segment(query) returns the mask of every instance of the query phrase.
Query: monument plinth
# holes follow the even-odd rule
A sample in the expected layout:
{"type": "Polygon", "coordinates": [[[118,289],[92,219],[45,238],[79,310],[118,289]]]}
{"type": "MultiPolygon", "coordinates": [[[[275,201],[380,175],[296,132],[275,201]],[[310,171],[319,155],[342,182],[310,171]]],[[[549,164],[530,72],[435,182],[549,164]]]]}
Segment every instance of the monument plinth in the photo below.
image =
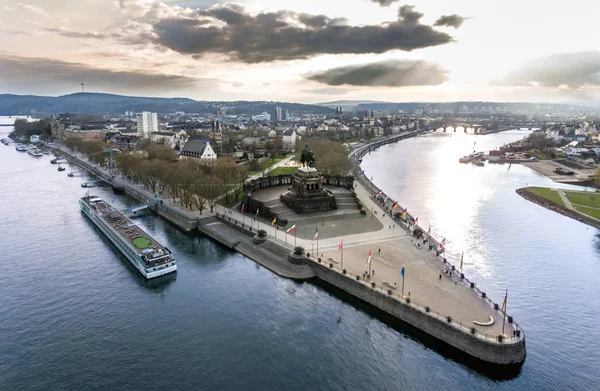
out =
{"type": "Polygon", "coordinates": [[[292,176],[292,183],[287,192],[280,196],[280,200],[289,207],[299,214],[313,212],[337,209],[335,197],[331,192],[323,189],[323,179],[316,168],[307,168],[301,167],[296,170],[292,176]]]}

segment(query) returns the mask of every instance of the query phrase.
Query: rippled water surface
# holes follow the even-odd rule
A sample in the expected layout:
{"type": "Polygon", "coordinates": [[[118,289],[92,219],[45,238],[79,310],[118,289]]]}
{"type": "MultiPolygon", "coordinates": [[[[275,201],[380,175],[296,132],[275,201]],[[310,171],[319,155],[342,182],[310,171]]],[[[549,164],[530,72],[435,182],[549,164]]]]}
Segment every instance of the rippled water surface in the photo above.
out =
{"type": "MultiPolygon", "coordinates": [[[[180,267],[176,277],[147,282],[78,210],[82,178],[69,178],[49,163],[51,156],[37,158],[0,144],[0,390],[146,389],[150,390],[245,389],[259,390],[438,389],[597,389],[599,382],[599,292],[600,264],[597,231],[520,199],[513,191],[526,183],[549,184],[548,180],[519,165],[475,167],[456,164],[456,160],[472,147],[472,139],[456,137],[424,137],[386,146],[366,157],[363,165],[375,182],[419,215],[420,221],[432,224],[434,233],[447,236],[449,250],[456,255],[465,250],[465,271],[499,302],[504,289],[509,288],[509,310],[527,331],[528,357],[519,376],[507,381],[496,381],[438,353],[402,331],[386,324],[361,305],[337,296],[329,289],[309,283],[297,283],[277,277],[251,261],[197,234],[185,234],[153,215],[138,220],[141,225],[175,253],[180,267]]],[[[133,201],[98,187],[93,191],[119,206],[131,205],[133,201]]],[[[481,149],[485,140],[493,145],[522,137],[520,133],[479,137],[481,149]]],[[[11,129],[0,127],[1,138],[11,129]]]]}

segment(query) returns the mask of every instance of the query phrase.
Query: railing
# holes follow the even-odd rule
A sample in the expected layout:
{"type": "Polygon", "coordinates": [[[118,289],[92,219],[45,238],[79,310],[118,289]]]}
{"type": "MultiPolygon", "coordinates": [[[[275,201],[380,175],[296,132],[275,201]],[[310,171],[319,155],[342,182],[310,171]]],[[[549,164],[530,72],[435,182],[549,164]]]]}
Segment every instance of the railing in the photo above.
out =
{"type": "MultiPolygon", "coordinates": [[[[357,180],[371,193],[370,196],[374,196],[381,190],[376,186],[365,175],[361,175],[362,171],[358,162],[361,157],[373,148],[391,141],[395,141],[412,136],[421,131],[413,131],[388,139],[361,147],[351,153],[350,157],[355,175],[357,175],[357,180]]],[[[487,295],[483,296],[484,292],[479,289],[476,284],[465,277],[463,273],[458,273],[458,269],[449,263],[446,258],[440,255],[446,255],[445,249],[438,254],[436,250],[436,257],[442,262],[441,266],[456,273],[461,277],[454,280],[463,284],[472,285],[472,289],[498,313],[503,316],[506,315],[499,310],[501,309],[496,309],[497,303],[494,303],[487,295]]],[[[421,226],[417,225],[410,226],[408,222],[414,219],[408,212],[406,220],[397,221],[389,211],[378,203],[376,203],[383,212],[397,222],[399,226],[412,235],[412,231],[417,228],[423,232],[427,232],[421,226]]],[[[524,337],[524,330],[514,321],[510,323],[514,330],[519,331],[520,337],[510,337],[519,340],[524,337]]],[[[427,239],[427,246],[433,246],[435,249],[439,248],[440,242],[428,234],[427,239]]],[[[398,210],[403,210],[402,206],[398,206],[398,210]]]]}
{"type": "MultiPolygon", "coordinates": [[[[428,307],[413,301],[406,303],[407,296],[403,296],[394,293],[392,288],[387,288],[382,285],[376,285],[372,287],[371,282],[359,275],[359,281],[365,286],[394,299],[400,304],[409,306],[435,318],[446,323],[459,330],[476,338],[484,340],[488,342],[495,342],[499,344],[507,342],[515,343],[524,339],[524,333],[520,326],[515,322],[509,323],[509,328],[512,327],[515,331],[519,330],[519,336],[513,335],[509,335],[503,338],[503,342],[498,342],[498,335],[493,336],[487,333],[483,333],[479,331],[474,327],[468,327],[460,322],[456,323],[453,319],[448,323],[448,315],[440,315],[439,311],[435,311],[430,308],[429,312],[425,309],[428,307]],[[475,334],[472,333],[472,329],[475,329],[475,334]],[[391,295],[387,292],[391,290],[391,295]]],[[[222,206],[218,206],[217,213],[218,217],[232,221],[232,220],[242,224],[239,228],[246,229],[251,226],[238,218],[238,212],[222,206]]],[[[348,271],[344,274],[342,269],[335,263],[324,260],[319,261],[313,257],[306,257],[309,261],[319,264],[349,278],[356,280],[356,275],[348,271]]],[[[302,266],[292,264],[280,258],[275,256],[263,249],[256,247],[257,250],[282,264],[295,270],[302,270],[302,266]]],[[[292,244],[285,243],[282,239],[271,237],[268,239],[290,250],[294,250],[292,244]]],[[[481,298],[482,292],[475,285],[473,288],[481,298]]],[[[493,305],[494,303],[486,296],[484,300],[493,305]]],[[[463,278],[464,281],[470,284],[469,279],[463,278]]],[[[444,263],[451,269],[451,265],[446,262],[444,263]]],[[[502,315],[501,311],[495,310],[502,315]]]]}
{"type": "Polygon", "coordinates": [[[522,329],[514,322],[508,326],[520,331],[518,336],[514,334],[503,337],[503,342],[499,342],[498,335],[493,335],[479,331],[474,327],[468,327],[461,322],[455,322],[451,316],[447,315],[440,315],[439,311],[435,311],[428,306],[421,305],[417,302],[412,301],[408,302],[409,296],[403,296],[396,294],[392,288],[387,288],[381,284],[372,286],[372,282],[362,276],[357,280],[356,275],[346,270],[346,273],[336,265],[323,260],[319,261],[315,261],[315,259],[307,258],[314,262],[317,262],[323,266],[342,275],[357,281],[366,287],[377,291],[377,292],[393,299],[402,305],[406,305],[438,320],[448,324],[456,329],[479,339],[500,344],[507,342],[515,343],[524,339],[524,334],[522,329]],[[448,321],[449,317],[452,320],[448,321]]]}

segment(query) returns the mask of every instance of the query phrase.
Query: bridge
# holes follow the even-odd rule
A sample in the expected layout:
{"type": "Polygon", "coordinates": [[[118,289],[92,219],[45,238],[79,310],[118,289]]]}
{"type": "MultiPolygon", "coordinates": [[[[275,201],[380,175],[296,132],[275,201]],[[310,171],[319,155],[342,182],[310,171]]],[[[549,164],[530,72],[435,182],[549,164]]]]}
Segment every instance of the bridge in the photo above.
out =
{"type": "Polygon", "coordinates": [[[136,215],[138,211],[139,212],[146,209],[162,204],[162,201],[158,193],[156,193],[154,201],[143,204],[138,205],[131,207],[122,210],[122,213],[126,215],[136,215]]]}

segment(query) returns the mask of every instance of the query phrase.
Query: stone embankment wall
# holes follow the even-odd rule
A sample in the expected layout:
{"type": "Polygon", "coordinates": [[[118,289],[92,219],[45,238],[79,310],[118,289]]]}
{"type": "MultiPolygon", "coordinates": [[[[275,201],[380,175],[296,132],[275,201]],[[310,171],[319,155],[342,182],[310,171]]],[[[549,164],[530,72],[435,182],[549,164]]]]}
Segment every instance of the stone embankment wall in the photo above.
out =
{"type": "Polygon", "coordinates": [[[456,323],[449,322],[445,319],[439,319],[433,312],[426,312],[425,308],[403,302],[383,291],[374,289],[365,282],[354,279],[350,276],[342,274],[339,270],[329,268],[325,265],[311,261],[312,268],[318,278],[366,302],[391,315],[467,354],[478,359],[489,363],[501,365],[514,365],[522,363],[526,357],[525,339],[521,338],[515,342],[498,342],[480,335],[473,335],[460,328],[456,323]]]}

